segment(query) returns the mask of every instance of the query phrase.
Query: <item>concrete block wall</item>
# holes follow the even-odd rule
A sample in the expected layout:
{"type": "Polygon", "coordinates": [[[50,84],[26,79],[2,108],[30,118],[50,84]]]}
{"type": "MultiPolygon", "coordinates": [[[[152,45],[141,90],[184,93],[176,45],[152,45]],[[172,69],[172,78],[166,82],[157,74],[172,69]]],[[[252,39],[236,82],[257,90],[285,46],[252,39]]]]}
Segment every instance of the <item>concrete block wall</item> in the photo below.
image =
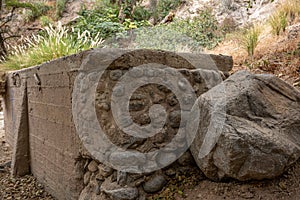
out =
{"type": "MultiPolygon", "coordinates": [[[[18,130],[23,127],[18,127],[18,121],[20,120],[23,106],[27,106],[28,127],[28,131],[30,170],[38,180],[44,184],[49,192],[58,199],[77,199],[82,187],[80,172],[80,163],[76,163],[77,158],[79,157],[80,141],[75,131],[74,125],[72,121],[71,105],[72,86],[74,78],[80,65],[82,54],[47,63],[40,66],[15,72],[8,75],[7,90],[5,98],[5,128],[7,140],[14,149],[16,148],[18,130]],[[23,93],[26,92],[27,98],[24,103],[23,93]],[[25,91],[23,85],[26,85],[27,91],[25,91]]],[[[23,134],[24,132],[18,133],[23,134]]]]}
{"type": "MultiPolygon", "coordinates": [[[[76,131],[72,115],[72,94],[75,79],[85,58],[92,54],[97,58],[94,64],[109,63],[126,54],[130,54],[129,58],[135,55],[149,55],[158,56],[163,60],[165,55],[172,57],[175,53],[159,51],[141,50],[136,54],[135,51],[113,49],[98,49],[85,52],[49,62],[41,65],[30,68],[9,73],[8,77],[6,93],[4,100],[5,131],[8,143],[13,146],[15,152],[14,157],[16,164],[12,167],[17,168],[22,162],[25,166],[21,169],[15,170],[14,175],[24,175],[29,169],[38,180],[45,185],[47,190],[58,199],[78,199],[80,193],[84,187],[83,181],[84,169],[84,163],[80,159],[87,153],[80,140],[76,131]],[[29,154],[27,158],[23,156],[15,157],[22,151],[29,154]],[[25,145],[20,148],[20,144],[25,145]],[[18,141],[21,137],[22,141],[18,141]]],[[[226,73],[232,68],[232,58],[223,56],[212,56],[219,70],[226,73]]],[[[188,57],[191,61],[191,65],[201,65],[201,55],[185,54],[184,57],[188,57]]],[[[211,68],[202,62],[204,70],[211,68]]],[[[178,66],[179,69],[185,66],[178,66]]]]}

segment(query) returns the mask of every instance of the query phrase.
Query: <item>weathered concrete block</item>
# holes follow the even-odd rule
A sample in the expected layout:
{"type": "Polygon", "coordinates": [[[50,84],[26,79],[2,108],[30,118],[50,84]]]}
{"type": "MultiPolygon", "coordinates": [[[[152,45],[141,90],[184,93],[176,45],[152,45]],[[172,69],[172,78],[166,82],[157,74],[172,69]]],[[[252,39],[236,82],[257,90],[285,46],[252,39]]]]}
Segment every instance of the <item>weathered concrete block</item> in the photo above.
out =
{"type": "MultiPolygon", "coordinates": [[[[116,144],[125,149],[132,149],[143,152],[152,151],[170,141],[178,128],[178,119],[169,118],[174,126],[170,126],[170,121],[167,121],[163,132],[145,140],[134,137],[128,137],[122,132],[118,130],[111,114],[112,107],[109,96],[113,93],[118,95],[124,93],[122,88],[112,90],[116,83],[129,71],[130,76],[139,77],[140,70],[132,70],[139,66],[152,64],[174,68],[179,73],[188,81],[178,80],[175,84],[184,95],[187,84],[191,84],[196,97],[222,81],[221,75],[226,74],[232,68],[232,58],[224,56],[213,56],[201,54],[177,54],[172,52],[144,50],[96,49],[49,62],[38,66],[18,71],[21,80],[13,80],[11,73],[8,77],[8,84],[5,99],[5,118],[7,139],[11,145],[19,146],[18,139],[25,138],[26,132],[19,130],[23,128],[14,124],[17,118],[21,119],[19,124],[27,125],[29,141],[25,141],[24,145],[28,144],[30,155],[30,165],[31,171],[53,196],[59,199],[77,199],[86,184],[95,187],[95,191],[99,192],[100,182],[94,181],[103,179],[103,170],[97,170],[89,175],[83,176],[87,173],[84,158],[93,158],[99,162],[96,157],[101,153],[100,147],[93,138],[92,132],[96,130],[87,123],[82,125],[90,131],[87,132],[89,139],[78,133],[77,120],[74,116],[74,99],[83,105],[87,105],[92,99],[95,103],[91,110],[78,110],[75,114],[79,113],[88,120],[96,109],[97,123],[101,125],[110,139],[116,144]],[[76,99],[78,94],[91,88],[85,83],[85,81],[95,81],[94,72],[107,66],[104,74],[99,83],[90,87],[97,86],[97,92],[94,99],[90,96],[76,99]],[[24,99],[21,94],[27,95],[27,119],[22,117],[22,110],[24,114],[24,99]],[[27,87],[20,89],[15,88],[22,82],[27,83],[27,87]],[[83,84],[76,88],[75,80],[83,84]]],[[[130,99],[130,110],[134,122],[140,125],[146,125],[153,121],[155,126],[160,126],[160,113],[153,112],[150,116],[146,114],[154,104],[160,104],[166,107],[167,114],[181,108],[186,112],[193,103],[189,97],[181,98],[185,105],[179,105],[178,100],[168,88],[153,84],[139,88],[130,99]]],[[[141,181],[137,177],[132,183],[131,188],[142,187],[141,181]]],[[[146,77],[154,77],[156,72],[147,69],[146,77]]],[[[128,181],[133,180],[132,175],[120,182],[130,185],[128,181]]],[[[108,191],[113,196],[119,196],[118,190],[108,191]]],[[[111,172],[104,179],[112,179],[115,173],[111,172]]],[[[15,157],[16,162],[25,162],[15,157]]],[[[126,197],[128,191],[121,190],[126,197]]],[[[160,153],[157,158],[163,160],[160,153]]],[[[86,186],[84,191],[90,191],[86,186]]],[[[173,157],[168,156],[172,162],[173,157]]]]}

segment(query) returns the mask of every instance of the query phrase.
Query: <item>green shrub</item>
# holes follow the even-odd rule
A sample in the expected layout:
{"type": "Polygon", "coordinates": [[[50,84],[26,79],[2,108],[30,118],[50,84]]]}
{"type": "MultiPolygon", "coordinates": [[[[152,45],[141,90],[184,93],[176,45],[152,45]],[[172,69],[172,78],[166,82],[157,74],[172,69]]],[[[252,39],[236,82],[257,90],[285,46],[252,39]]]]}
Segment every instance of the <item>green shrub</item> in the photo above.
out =
{"type": "Polygon", "coordinates": [[[173,29],[189,37],[198,42],[201,47],[204,47],[210,49],[214,47],[221,41],[223,37],[222,30],[219,28],[218,23],[214,16],[211,14],[210,10],[204,10],[199,13],[198,17],[192,18],[194,19],[179,20],[169,24],[172,28],[173,29]]]}
{"type": "MultiPolygon", "coordinates": [[[[153,27],[145,27],[137,29],[127,35],[123,36],[124,40],[121,40],[121,43],[130,43],[129,48],[136,48],[159,49],[173,51],[195,52],[199,52],[203,50],[203,48],[213,48],[221,41],[223,37],[222,32],[219,28],[217,22],[211,14],[209,14],[209,11],[204,11],[199,14],[199,16],[193,19],[181,20],[177,20],[171,23],[167,24],[158,25],[153,27]]],[[[109,41],[112,43],[114,42],[119,43],[115,39],[114,41],[109,41]]],[[[119,39],[123,37],[121,36],[119,39]]]]}
{"type": "Polygon", "coordinates": [[[75,34],[70,34],[70,31],[74,33],[74,29],[70,30],[60,24],[55,28],[51,25],[45,28],[43,35],[34,35],[30,38],[27,39],[27,46],[20,46],[14,47],[14,52],[8,56],[4,66],[10,69],[18,69],[36,65],[41,64],[41,63],[72,54],[91,48],[99,46],[103,41],[99,37],[99,35],[92,37],[88,31],[80,32],[76,32],[77,37],[74,37],[75,34]]]}
{"type": "Polygon", "coordinates": [[[142,6],[136,6],[133,13],[133,19],[136,21],[149,20],[149,19],[151,16],[151,12],[142,6]]]}
{"type": "Polygon", "coordinates": [[[45,4],[45,2],[40,1],[29,3],[25,2],[21,2],[14,0],[10,0],[6,2],[6,5],[10,7],[23,8],[27,9],[25,18],[29,21],[33,20],[43,15],[49,11],[51,7],[45,4]]]}
{"type": "Polygon", "coordinates": [[[125,19],[123,23],[119,23],[118,13],[118,9],[114,7],[107,7],[109,8],[105,8],[102,10],[82,10],[79,14],[81,15],[80,16],[77,22],[74,27],[76,31],[77,30],[81,31],[88,30],[91,34],[93,36],[99,34],[99,37],[104,38],[108,38],[114,36],[118,33],[121,33],[126,31],[144,26],[149,26],[148,22],[143,20],[141,21],[133,21],[130,19],[125,19]]]}
{"type": "Polygon", "coordinates": [[[154,13],[151,14],[154,15],[157,21],[161,21],[164,17],[168,15],[170,11],[175,10],[182,4],[182,0],[158,0],[158,2],[155,9],[154,13]]]}
{"type": "Polygon", "coordinates": [[[254,55],[255,49],[257,46],[259,41],[259,37],[261,32],[261,28],[257,26],[253,26],[245,32],[242,36],[242,45],[243,47],[247,52],[249,54],[247,55],[252,57],[254,55]]]}
{"type": "Polygon", "coordinates": [[[56,17],[57,19],[61,17],[62,17],[62,15],[64,11],[66,2],[68,1],[66,0],[56,0],[56,17]]]}
{"type": "Polygon", "coordinates": [[[52,19],[47,16],[41,16],[39,19],[43,27],[49,26],[50,24],[54,24],[53,23],[52,19]]]}

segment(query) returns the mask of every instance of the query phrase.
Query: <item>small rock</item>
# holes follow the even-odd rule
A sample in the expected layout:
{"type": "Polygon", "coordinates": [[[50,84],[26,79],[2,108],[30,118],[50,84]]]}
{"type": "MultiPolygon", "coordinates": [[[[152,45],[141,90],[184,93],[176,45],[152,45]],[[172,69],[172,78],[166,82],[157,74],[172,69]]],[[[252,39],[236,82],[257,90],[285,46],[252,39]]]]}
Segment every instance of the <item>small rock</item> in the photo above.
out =
{"type": "Polygon", "coordinates": [[[242,193],[240,196],[246,199],[250,199],[254,198],[254,194],[253,193],[248,191],[249,192],[242,193]]]}
{"type": "Polygon", "coordinates": [[[97,104],[98,108],[105,111],[109,111],[110,109],[110,105],[107,103],[104,102],[97,104]]]}
{"type": "Polygon", "coordinates": [[[154,193],[159,191],[166,185],[167,181],[163,175],[154,175],[154,176],[149,179],[151,180],[149,180],[143,184],[143,188],[145,192],[150,193],[154,193]]]}
{"type": "Polygon", "coordinates": [[[132,111],[140,111],[144,109],[145,103],[142,101],[130,101],[129,106],[129,110],[132,111]]]}
{"type": "Polygon", "coordinates": [[[116,200],[135,200],[138,198],[139,194],[138,189],[134,187],[123,187],[119,186],[116,182],[112,182],[107,179],[106,180],[101,186],[101,191],[108,195],[111,199],[116,200]]]}
{"type": "Polygon", "coordinates": [[[120,70],[113,70],[115,71],[111,71],[110,74],[110,78],[115,81],[119,80],[122,75],[122,71],[120,70]]]}
{"type": "Polygon", "coordinates": [[[117,183],[122,186],[124,186],[126,184],[127,178],[127,173],[126,172],[118,171],[117,174],[117,183]]]}
{"type": "Polygon", "coordinates": [[[174,106],[178,104],[178,99],[177,101],[176,95],[172,94],[167,97],[167,101],[170,106],[174,106]]]}
{"type": "Polygon", "coordinates": [[[189,152],[191,151],[187,151],[177,160],[178,164],[179,164],[183,166],[186,166],[192,163],[193,163],[194,159],[191,153],[189,152]]]}
{"type": "Polygon", "coordinates": [[[100,164],[98,165],[99,173],[100,175],[104,177],[106,177],[110,176],[113,172],[113,168],[110,167],[102,164],[100,164]]]}
{"type": "Polygon", "coordinates": [[[98,163],[96,161],[92,160],[89,164],[88,166],[88,170],[91,172],[96,172],[98,169],[98,163]]]}
{"type": "Polygon", "coordinates": [[[166,171],[165,172],[166,175],[169,176],[175,176],[176,174],[176,170],[173,168],[171,168],[166,171]]]}
{"type": "Polygon", "coordinates": [[[174,111],[169,114],[169,122],[171,127],[174,128],[178,128],[180,127],[181,115],[181,111],[179,110],[175,110],[177,111],[174,111]]]}
{"type": "Polygon", "coordinates": [[[87,185],[88,184],[90,180],[91,172],[89,171],[87,171],[84,175],[83,181],[84,179],[84,185],[87,185]]]}

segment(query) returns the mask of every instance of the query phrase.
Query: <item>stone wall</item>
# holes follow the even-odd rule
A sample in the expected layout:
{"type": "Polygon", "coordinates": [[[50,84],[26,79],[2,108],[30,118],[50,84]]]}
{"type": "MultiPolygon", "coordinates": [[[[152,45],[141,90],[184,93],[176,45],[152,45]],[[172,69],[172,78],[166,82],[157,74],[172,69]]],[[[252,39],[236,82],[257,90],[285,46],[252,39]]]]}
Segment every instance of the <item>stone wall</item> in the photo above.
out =
{"type": "MultiPolygon", "coordinates": [[[[95,108],[99,123],[107,133],[107,137],[115,144],[125,149],[136,150],[143,152],[150,152],[165,145],[175,136],[180,124],[180,106],[177,99],[171,91],[164,87],[156,84],[146,85],[136,90],[130,100],[129,110],[134,122],[142,126],[150,123],[151,116],[146,115],[153,104],[160,104],[166,108],[167,121],[162,132],[150,138],[139,140],[135,137],[128,137],[123,131],[118,129],[111,112],[110,103],[110,95],[119,78],[130,70],[140,65],[156,63],[162,66],[167,66],[175,69],[187,79],[195,90],[196,97],[203,93],[220,82],[220,77],[225,78],[232,66],[232,57],[198,54],[178,54],[170,52],[145,50],[96,49],[53,61],[34,67],[9,73],[8,77],[6,94],[4,100],[5,127],[7,140],[14,150],[12,166],[12,173],[16,176],[21,176],[31,171],[38,180],[45,185],[49,192],[58,199],[76,199],[95,198],[99,195],[110,196],[116,199],[120,195],[129,195],[128,199],[134,199],[148,192],[155,192],[160,189],[154,185],[164,185],[167,180],[167,170],[159,170],[152,173],[140,174],[128,173],[114,169],[97,159],[91,145],[87,143],[86,137],[80,134],[76,126],[72,106],[76,86],[75,81],[79,80],[78,75],[88,73],[83,69],[87,67],[89,71],[105,66],[105,71],[97,87],[97,93],[95,97],[95,108]]],[[[189,152],[182,155],[181,161],[187,159],[187,163],[193,163],[189,152]]],[[[162,163],[170,157],[160,156],[162,163]]]]}

